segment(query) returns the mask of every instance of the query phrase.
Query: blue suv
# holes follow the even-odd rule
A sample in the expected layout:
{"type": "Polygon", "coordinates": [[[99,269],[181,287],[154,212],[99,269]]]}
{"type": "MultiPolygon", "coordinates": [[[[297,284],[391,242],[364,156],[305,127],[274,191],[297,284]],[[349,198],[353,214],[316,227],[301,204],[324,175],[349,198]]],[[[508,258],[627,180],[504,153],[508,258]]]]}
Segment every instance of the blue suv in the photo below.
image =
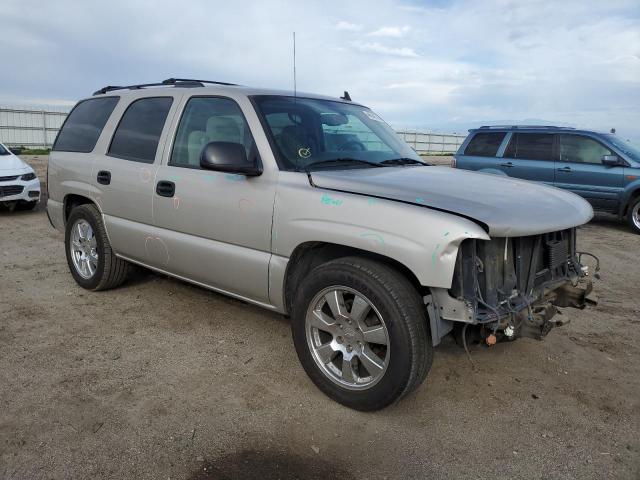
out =
{"type": "Polygon", "coordinates": [[[632,230],[640,235],[640,149],[612,134],[608,134],[563,127],[545,126],[485,126],[469,131],[469,135],[454,156],[452,167],[537,181],[572,191],[588,200],[596,211],[616,214],[621,219],[626,218],[632,230]]]}

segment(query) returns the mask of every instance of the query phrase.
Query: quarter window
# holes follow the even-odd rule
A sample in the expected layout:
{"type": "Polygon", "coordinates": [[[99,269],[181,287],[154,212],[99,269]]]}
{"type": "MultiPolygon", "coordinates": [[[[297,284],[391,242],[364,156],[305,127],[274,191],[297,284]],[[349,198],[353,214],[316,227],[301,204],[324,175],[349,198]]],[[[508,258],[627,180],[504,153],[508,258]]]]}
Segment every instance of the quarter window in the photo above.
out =
{"type": "Polygon", "coordinates": [[[251,151],[255,149],[253,138],[240,108],[235,101],[227,98],[213,97],[193,97],[188,101],[179,124],[169,164],[172,165],[193,168],[200,168],[200,157],[203,149],[209,142],[229,142],[241,144],[245,147],[247,158],[251,158],[251,151]]]}
{"type": "Polygon", "coordinates": [[[131,103],[125,112],[113,136],[108,155],[133,161],[148,163],[154,162],[159,141],[169,110],[173,101],[172,97],[154,97],[140,99],[131,103]]]}
{"type": "Polygon", "coordinates": [[[514,133],[508,147],[503,157],[513,158],[534,160],[553,161],[553,154],[554,134],[514,133]]]}
{"type": "Polygon", "coordinates": [[[494,157],[496,154],[506,134],[505,132],[497,132],[493,133],[477,133],[471,140],[465,150],[465,155],[487,157],[494,157]]]}
{"type": "Polygon", "coordinates": [[[610,150],[595,140],[584,136],[576,135],[560,135],[560,161],[570,162],[596,164],[600,164],[602,156],[614,154],[610,150]]]}
{"type": "Polygon", "coordinates": [[[118,102],[119,97],[104,97],[100,98],[90,99],[79,102],[73,109],[64,123],[54,143],[52,150],[59,151],[89,153],[94,149],[100,135],[108,119],[118,102]]]}

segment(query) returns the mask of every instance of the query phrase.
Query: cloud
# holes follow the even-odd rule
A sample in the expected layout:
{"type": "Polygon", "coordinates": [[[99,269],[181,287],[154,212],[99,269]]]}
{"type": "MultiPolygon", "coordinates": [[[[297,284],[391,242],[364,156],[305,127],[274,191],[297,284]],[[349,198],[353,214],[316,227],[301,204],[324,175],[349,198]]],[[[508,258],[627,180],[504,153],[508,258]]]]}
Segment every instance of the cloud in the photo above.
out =
{"type": "Polygon", "coordinates": [[[0,79],[0,94],[13,102],[50,99],[75,101],[106,85],[150,82],[172,77],[206,78],[250,85],[287,89],[292,87],[292,32],[296,31],[297,90],[337,96],[347,89],[354,100],[368,105],[392,123],[436,128],[504,119],[512,120],[536,118],[607,130],[614,125],[620,134],[640,138],[640,5],[637,0],[610,0],[602,3],[579,0],[520,2],[505,0],[434,0],[427,3],[413,0],[379,0],[374,8],[366,0],[313,2],[303,0],[223,1],[191,0],[187,8],[173,1],[135,2],[115,0],[96,17],[96,2],[20,0],[2,0],[0,56],[6,66],[0,79]]]}
{"type": "Polygon", "coordinates": [[[357,50],[361,52],[374,53],[385,55],[412,58],[418,57],[418,55],[412,48],[406,47],[391,47],[375,42],[352,42],[351,45],[357,50]]]}
{"type": "Polygon", "coordinates": [[[389,37],[396,38],[400,38],[410,31],[411,27],[404,25],[406,26],[398,27],[391,26],[387,27],[382,27],[372,32],[368,33],[368,36],[389,37]]]}
{"type": "Polygon", "coordinates": [[[363,29],[362,25],[352,23],[344,21],[341,21],[336,24],[335,28],[338,30],[346,31],[355,32],[361,31],[363,29]]]}

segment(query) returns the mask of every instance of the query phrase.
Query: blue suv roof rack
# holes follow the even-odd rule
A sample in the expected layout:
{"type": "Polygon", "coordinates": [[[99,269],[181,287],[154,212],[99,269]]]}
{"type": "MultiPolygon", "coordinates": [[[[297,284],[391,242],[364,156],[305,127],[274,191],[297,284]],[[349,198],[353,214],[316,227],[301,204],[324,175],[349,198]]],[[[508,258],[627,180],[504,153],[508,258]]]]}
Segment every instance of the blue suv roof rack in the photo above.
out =
{"type": "Polygon", "coordinates": [[[572,127],[566,127],[547,125],[490,125],[486,126],[482,126],[478,129],[556,129],[571,130],[575,129],[572,127]]]}
{"type": "Polygon", "coordinates": [[[170,86],[177,87],[203,87],[207,84],[213,84],[229,86],[237,86],[236,84],[216,81],[176,78],[170,78],[158,83],[152,83],[123,86],[107,86],[100,89],[93,93],[94,97],[96,95],[104,94],[111,91],[127,89],[131,90],[152,87],[170,86]]]}

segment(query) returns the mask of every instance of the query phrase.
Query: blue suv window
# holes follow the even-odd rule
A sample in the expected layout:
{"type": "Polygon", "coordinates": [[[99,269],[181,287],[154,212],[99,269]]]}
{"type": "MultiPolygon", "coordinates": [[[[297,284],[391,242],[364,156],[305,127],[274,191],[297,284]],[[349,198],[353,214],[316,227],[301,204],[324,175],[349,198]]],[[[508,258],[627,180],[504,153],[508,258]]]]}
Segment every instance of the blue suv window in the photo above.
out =
{"type": "Polygon", "coordinates": [[[514,133],[503,157],[510,158],[550,161],[554,160],[553,156],[554,134],[522,133],[514,133]]]}
{"type": "Polygon", "coordinates": [[[477,133],[471,140],[467,146],[464,153],[465,155],[487,157],[494,157],[496,154],[507,132],[494,132],[492,133],[477,133]]]}
{"type": "Polygon", "coordinates": [[[600,164],[603,155],[614,155],[610,150],[597,141],[588,137],[577,135],[560,135],[560,161],[581,163],[600,164]]]}

